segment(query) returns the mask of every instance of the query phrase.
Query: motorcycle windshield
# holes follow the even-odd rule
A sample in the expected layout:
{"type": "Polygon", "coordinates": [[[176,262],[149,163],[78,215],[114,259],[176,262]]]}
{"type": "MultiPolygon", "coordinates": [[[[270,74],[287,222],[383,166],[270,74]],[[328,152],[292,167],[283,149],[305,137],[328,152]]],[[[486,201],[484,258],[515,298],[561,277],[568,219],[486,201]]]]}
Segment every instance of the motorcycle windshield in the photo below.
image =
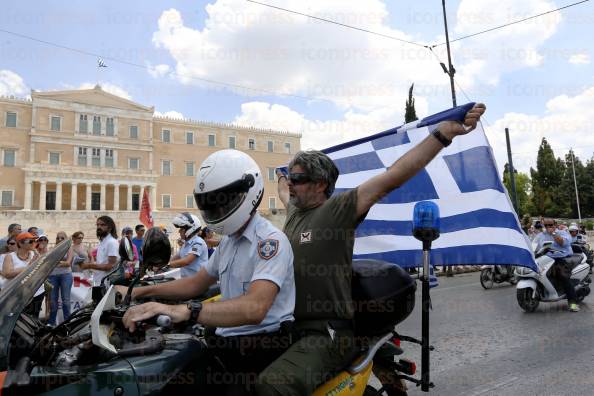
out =
{"type": "Polygon", "coordinates": [[[23,310],[29,303],[32,299],[35,293],[66,254],[71,244],[71,240],[66,240],[51,251],[34,261],[22,272],[17,277],[6,283],[4,288],[0,292],[0,371],[6,370],[8,363],[8,352],[11,335],[17,321],[23,310]]]}

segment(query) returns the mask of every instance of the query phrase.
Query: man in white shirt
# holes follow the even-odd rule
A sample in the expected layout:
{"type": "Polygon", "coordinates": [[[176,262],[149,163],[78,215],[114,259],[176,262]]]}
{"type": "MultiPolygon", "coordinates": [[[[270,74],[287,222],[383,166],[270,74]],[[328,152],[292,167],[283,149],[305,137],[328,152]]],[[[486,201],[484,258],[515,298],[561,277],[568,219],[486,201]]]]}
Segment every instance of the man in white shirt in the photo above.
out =
{"type": "Polygon", "coordinates": [[[93,282],[94,286],[99,286],[102,279],[104,277],[112,270],[117,263],[119,254],[118,249],[117,235],[116,226],[112,218],[108,216],[102,216],[97,219],[96,224],[97,229],[96,234],[100,241],[97,251],[96,263],[84,263],[80,265],[81,269],[93,269],[93,282]]]}

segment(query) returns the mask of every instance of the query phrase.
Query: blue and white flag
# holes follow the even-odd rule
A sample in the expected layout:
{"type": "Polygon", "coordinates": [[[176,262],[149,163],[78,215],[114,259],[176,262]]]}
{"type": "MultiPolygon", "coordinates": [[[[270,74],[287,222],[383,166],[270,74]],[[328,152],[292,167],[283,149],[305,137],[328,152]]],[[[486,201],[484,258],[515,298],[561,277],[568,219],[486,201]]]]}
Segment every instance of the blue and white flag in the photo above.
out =
{"type": "MultiPolygon", "coordinates": [[[[412,219],[414,206],[418,201],[431,200],[439,206],[441,217],[441,237],[432,243],[431,265],[516,265],[537,269],[528,238],[523,233],[506,191],[500,179],[492,151],[480,123],[475,130],[466,135],[457,137],[450,146],[444,149],[422,170],[405,184],[393,191],[372,207],[356,231],[354,258],[369,258],[385,260],[406,267],[422,267],[422,243],[412,236],[412,219]]],[[[469,103],[375,135],[322,150],[332,158],[340,171],[335,193],[355,188],[370,178],[383,172],[405,153],[427,137],[436,124],[445,120],[463,120],[467,111],[473,107],[474,103],[469,103]]]]}

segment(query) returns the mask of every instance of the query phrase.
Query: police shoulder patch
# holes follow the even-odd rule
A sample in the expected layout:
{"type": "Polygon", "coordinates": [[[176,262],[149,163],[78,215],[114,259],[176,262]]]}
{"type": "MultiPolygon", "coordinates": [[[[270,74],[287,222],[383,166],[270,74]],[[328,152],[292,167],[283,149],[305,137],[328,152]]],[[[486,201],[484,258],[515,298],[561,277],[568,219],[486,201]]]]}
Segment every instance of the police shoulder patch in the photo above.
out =
{"type": "Polygon", "coordinates": [[[258,242],[258,252],[259,256],[263,259],[268,260],[275,256],[279,249],[279,241],[274,239],[266,239],[258,242]]]}

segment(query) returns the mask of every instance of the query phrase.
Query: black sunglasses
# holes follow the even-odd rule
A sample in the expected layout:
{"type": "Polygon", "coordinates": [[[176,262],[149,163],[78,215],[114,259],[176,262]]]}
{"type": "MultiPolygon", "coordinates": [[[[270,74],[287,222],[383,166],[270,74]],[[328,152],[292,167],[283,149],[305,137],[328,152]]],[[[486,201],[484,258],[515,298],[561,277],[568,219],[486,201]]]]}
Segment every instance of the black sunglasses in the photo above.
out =
{"type": "Polygon", "coordinates": [[[8,242],[8,245],[16,245],[16,242],[8,242]]]}
{"type": "Polygon", "coordinates": [[[288,177],[289,181],[293,184],[296,185],[308,183],[312,181],[310,177],[307,174],[303,173],[290,173],[288,177]]]}

